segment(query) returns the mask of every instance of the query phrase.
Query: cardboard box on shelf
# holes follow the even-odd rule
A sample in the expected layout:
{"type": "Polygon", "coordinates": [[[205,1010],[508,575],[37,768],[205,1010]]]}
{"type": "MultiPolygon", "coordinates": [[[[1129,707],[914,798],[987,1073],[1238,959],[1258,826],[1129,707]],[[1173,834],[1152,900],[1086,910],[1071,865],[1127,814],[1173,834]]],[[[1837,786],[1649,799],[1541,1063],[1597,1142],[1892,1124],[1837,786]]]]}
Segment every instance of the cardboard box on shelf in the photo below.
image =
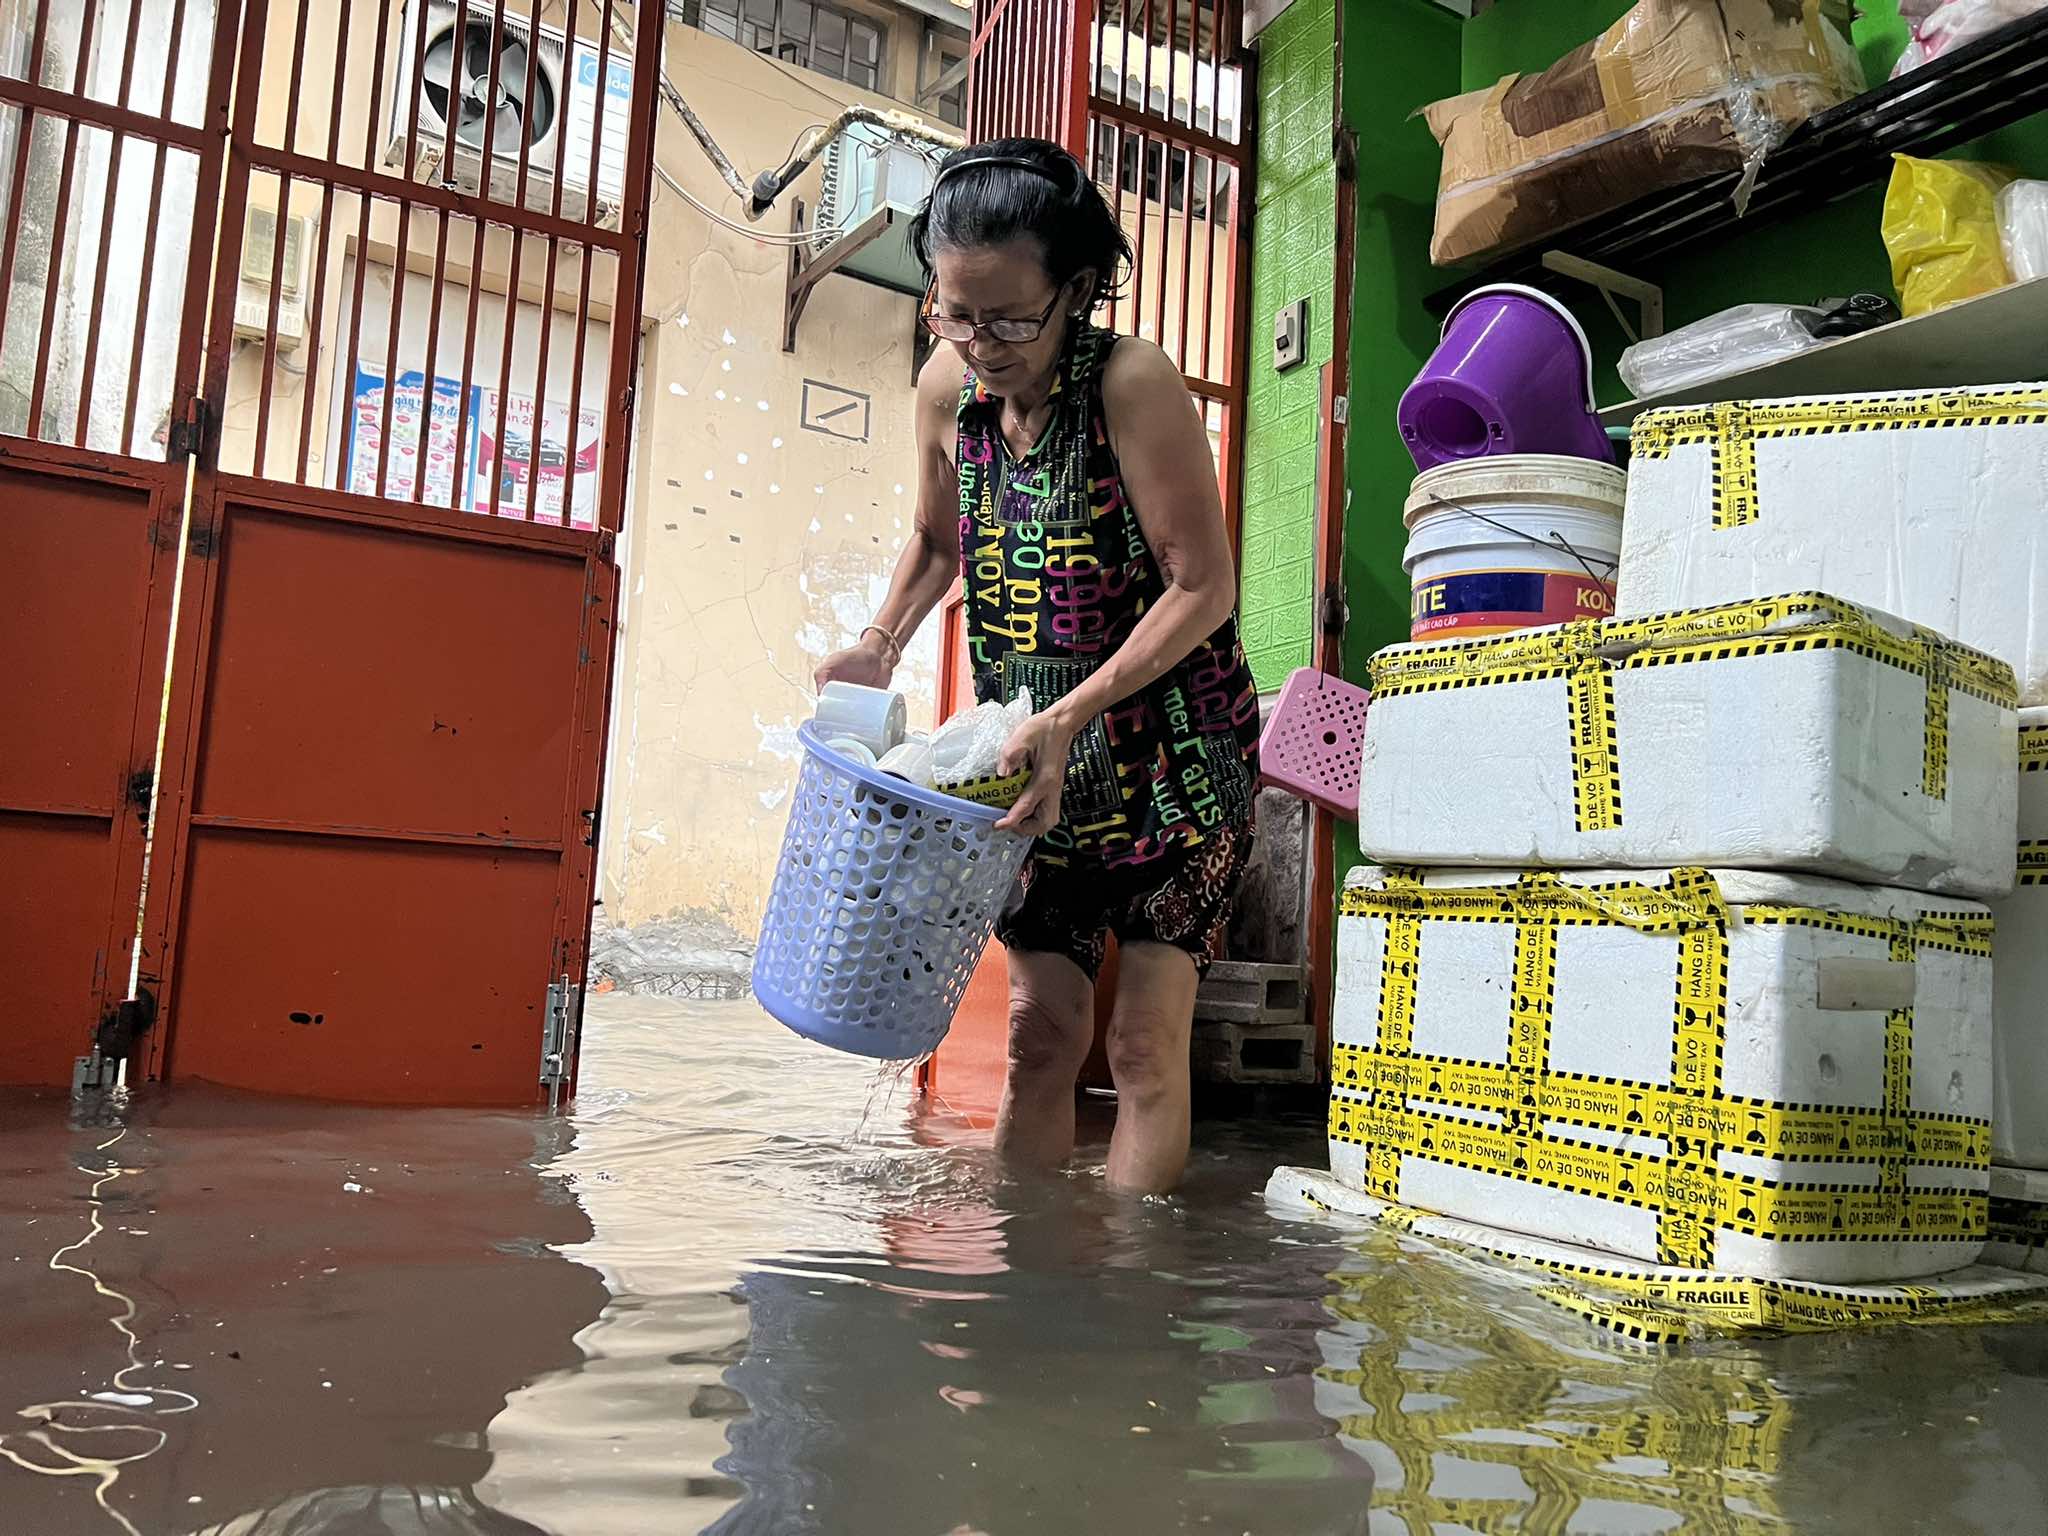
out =
{"type": "Polygon", "coordinates": [[[1805,118],[1862,92],[1865,80],[1849,37],[1848,0],[1641,0],[1607,30],[1540,73],[1508,75],[1490,87],[1431,104],[1423,112],[1444,153],[1431,258],[1438,266],[1471,261],[1525,245],[1623,205],[1648,192],[1729,171],[1757,161],[1805,118]]]}

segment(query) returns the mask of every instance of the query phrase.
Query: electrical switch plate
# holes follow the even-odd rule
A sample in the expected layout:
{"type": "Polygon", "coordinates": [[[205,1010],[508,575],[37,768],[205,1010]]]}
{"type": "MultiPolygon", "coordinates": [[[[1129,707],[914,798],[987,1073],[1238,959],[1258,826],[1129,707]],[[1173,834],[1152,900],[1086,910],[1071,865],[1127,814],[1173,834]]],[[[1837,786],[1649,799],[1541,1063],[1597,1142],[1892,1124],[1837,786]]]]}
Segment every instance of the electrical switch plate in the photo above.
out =
{"type": "Polygon", "coordinates": [[[1273,364],[1276,372],[1287,371],[1305,361],[1307,348],[1308,300],[1302,297],[1279,309],[1274,318],[1273,349],[1273,364]]]}

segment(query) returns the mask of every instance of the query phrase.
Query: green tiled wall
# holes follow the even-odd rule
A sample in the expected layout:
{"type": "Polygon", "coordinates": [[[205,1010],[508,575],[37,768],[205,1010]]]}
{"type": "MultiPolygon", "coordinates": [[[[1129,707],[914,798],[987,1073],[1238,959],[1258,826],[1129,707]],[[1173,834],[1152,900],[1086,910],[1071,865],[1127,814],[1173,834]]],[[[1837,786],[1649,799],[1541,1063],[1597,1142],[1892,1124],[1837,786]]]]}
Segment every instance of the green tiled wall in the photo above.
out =
{"type": "Polygon", "coordinates": [[[1253,229],[1249,378],[1244,441],[1245,469],[1241,547],[1241,608],[1244,642],[1259,688],[1275,690],[1292,669],[1309,664],[1313,639],[1315,555],[1315,475],[1320,368],[1330,360],[1337,181],[1333,161],[1335,0],[1298,0],[1260,38],[1256,214],[1253,229]],[[1273,316],[1286,302],[1308,298],[1308,361],[1282,375],[1273,371],[1269,340],[1273,316]]]}

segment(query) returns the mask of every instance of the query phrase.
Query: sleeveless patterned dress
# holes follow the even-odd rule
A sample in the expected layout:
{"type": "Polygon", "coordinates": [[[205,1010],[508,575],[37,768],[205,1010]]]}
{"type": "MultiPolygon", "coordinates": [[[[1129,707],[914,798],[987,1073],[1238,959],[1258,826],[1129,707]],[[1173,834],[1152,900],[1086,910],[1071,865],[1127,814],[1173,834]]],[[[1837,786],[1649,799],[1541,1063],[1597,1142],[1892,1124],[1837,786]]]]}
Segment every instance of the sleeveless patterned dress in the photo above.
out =
{"type": "MultiPolygon", "coordinates": [[[[957,450],[965,628],[978,700],[1008,702],[1025,688],[1041,710],[1066,695],[1111,656],[1167,586],[1123,485],[1107,427],[1100,385],[1117,336],[1081,326],[1068,345],[1054,386],[1052,418],[1039,444],[1021,459],[1011,455],[1000,431],[1000,403],[968,372],[959,404],[957,450]]],[[[1163,877],[1207,842],[1247,844],[1257,770],[1258,698],[1232,615],[1181,663],[1083,728],[1074,743],[1066,772],[1061,823],[1039,841],[1033,861],[1056,866],[1103,867],[1130,873],[1154,865],[1163,877]]]]}

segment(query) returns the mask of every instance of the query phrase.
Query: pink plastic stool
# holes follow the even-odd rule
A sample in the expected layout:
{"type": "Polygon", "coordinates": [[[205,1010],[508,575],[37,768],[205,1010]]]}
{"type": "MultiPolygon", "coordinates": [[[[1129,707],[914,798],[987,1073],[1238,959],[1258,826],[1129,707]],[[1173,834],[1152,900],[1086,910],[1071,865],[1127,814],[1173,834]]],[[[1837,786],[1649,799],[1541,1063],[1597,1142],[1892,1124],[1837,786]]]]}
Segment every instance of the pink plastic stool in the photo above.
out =
{"type": "Polygon", "coordinates": [[[1369,697],[1368,690],[1313,668],[1301,668],[1290,675],[1263,730],[1260,743],[1262,781],[1315,804],[1346,820],[1357,820],[1360,789],[1360,763],[1369,697]]]}

